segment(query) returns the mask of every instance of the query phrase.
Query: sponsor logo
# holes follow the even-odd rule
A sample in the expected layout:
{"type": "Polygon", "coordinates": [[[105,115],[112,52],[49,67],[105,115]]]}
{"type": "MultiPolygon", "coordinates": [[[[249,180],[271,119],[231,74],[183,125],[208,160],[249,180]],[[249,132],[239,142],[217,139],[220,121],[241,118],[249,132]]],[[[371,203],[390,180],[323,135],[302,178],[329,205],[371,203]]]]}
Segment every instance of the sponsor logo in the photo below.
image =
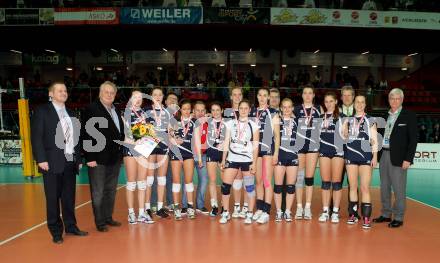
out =
{"type": "Polygon", "coordinates": [[[419,163],[436,163],[438,162],[437,157],[438,152],[432,151],[416,151],[415,156],[415,161],[419,163]]]}
{"type": "Polygon", "coordinates": [[[286,9],[282,9],[279,14],[274,16],[273,23],[278,24],[293,23],[297,22],[298,18],[298,16],[292,11],[294,10],[286,9]]]}
{"type": "Polygon", "coordinates": [[[42,63],[55,64],[53,65],[59,64],[59,55],[37,55],[39,56],[32,55],[31,58],[31,62],[34,63],[42,63]]]}

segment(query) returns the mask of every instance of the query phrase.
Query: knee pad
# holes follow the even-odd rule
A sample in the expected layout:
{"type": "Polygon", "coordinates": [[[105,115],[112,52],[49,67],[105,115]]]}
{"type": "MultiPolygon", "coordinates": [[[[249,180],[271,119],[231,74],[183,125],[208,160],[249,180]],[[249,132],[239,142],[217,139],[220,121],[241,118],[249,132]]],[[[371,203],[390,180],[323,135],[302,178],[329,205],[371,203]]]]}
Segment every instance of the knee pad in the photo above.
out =
{"type": "Polygon", "coordinates": [[[340,182],[334,182],[333,181],[332,186],[333,191],[340,191],[342,188],[342,183],[340,182]]]}
{"type": "Polygon", "coordinates": [[[304,181],[305,173],[304,169],[301,170],[299,170],[297,176],[296,185],[295,183],[296,187],[297,188],[303,188],[304,186],[304,181]]]}
{"type": "Polygon", "coordinates": [[[255,189],[254,178],[251,176],[244,176],[244,183],[245,189],[249,197],[251,197],[255,196],[255,189]]]}
{"type": "Polygon", "coordinates": [[[181,184],[179,183],[173,183],[172,186],[172,192],[175,193],[179,193],[181,190],[181,184]]]}
{"type": "Polygon", "coordinates": [[[189,184],[185,184],[185,188],[186,192],[191,193],[189,192],[194,192],[194,187],[193,183],[187,183],[189,184]]]}
{"type": "Polygon", "coordinates": [[[222,183],[221,187],[221,191],[223,195],[229,195],[230,193],[231,188],[231,184],[222,183]]]}
{"type": "Polygon", "coordinates": [[[314,184],[314,178],[313,177],[311,178],[305,178],[305,185],[308,186],[313,186],[314,184]]]}
{"type": "Polygon", "coordinates": [[[372,204],[370,203],[362,203],[361,206],[361,213],[363,217],[371,217],[372,211],[372,204]]]}
{"type": "Polygon", "coordinates": [[[294,194],[295,192],[295,185],[287,185],[287,192],[286,190],[287,194],[294,194]]]}
{"type": "Polygon", "coordinates": [[[282,185],[276,185],[275,183],[274,188],[274,193],[279,194],[283,193],[282,192],[282,185]]]}
{"type": "Polygon", "coordinates": [[[322,185],[321,186],[322,190],[330,190],[332,184],[331,183],[331,182],[326,181],[322,181],[322,185]]]}
{"type": "Polygon", "coordinates": [[[132,192],[136,190],[136,182],[127,182],[127,183],[126,187],[127,191],[131,191],[132,192]]]}
{"type": "Polygon", "coordinates": [[[154,176],[147,176],[146,183],[147,187],[151,187],[153,185],[154,181],[154,176]]]}
{"type": "Polygon", "coordinates": [[[233,185],[232,186],[234,190],[241,190],[243,186],[243,180],[241,179],[236,179],[233,181],[233,185]]]}
{"type": "Polygon", "coordinates": [[[144,191],[145,189],[146,191],[147,186],[147,182],[144,180],[140,181],[137,181],[137,186],[138,190],[144,191]]]}
{"type": "Polygon", "coordinates": [[[165,186],[166,184],[166,176],[161,176],[159,177],[158,175],[157,180],[157,184],[160,186],[165,186]]]}

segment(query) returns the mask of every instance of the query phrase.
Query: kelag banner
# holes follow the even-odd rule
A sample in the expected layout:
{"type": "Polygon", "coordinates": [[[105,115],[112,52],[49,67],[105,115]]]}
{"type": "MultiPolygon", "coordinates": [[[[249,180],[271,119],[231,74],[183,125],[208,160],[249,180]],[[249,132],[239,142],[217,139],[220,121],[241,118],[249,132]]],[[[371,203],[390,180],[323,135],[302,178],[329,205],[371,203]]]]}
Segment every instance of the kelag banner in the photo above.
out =
{"type": "Polygon", "coordinates": [[[207,24],[211,23],[222,24],[270,24],[270,8],[204,8],[204,23],[207,24]]]}
{"type": "Polygon", "coordinates": [[[50,53],[24,53],[23,56],[23,64],[26,65],[64,65],[68,62],[65,56],[57,53],[54,54],[50,53]]]}
{"type": "Polygon", "coordinates": [[[22,9],[16,8],[7,8],[5,9],[0,9],[0,25],[13,26],[21,25],[25,26],[34,25],[54,25],[54,8],[26,8],[22,9]]]}
{"type": "Polygon", "coordinates": [[[120,20],[121,24],[201,24],[203,21],[203,12],[201,7],[193,7],[177,8],[171,7],[169,8],[121,8],[121,15],[120,20]]]}

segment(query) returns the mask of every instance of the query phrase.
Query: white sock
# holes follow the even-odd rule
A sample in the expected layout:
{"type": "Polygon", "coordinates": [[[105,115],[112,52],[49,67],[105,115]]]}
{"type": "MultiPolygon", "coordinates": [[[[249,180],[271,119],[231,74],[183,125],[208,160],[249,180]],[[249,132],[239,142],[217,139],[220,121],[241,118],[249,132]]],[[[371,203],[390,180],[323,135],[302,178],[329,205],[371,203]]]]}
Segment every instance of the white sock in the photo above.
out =
{"type": "Polygon", "coordinates": [[[333,211],[334,213],[338,213],[339,212],[339,208],[337,207],[333,207],[333,211]]]}
{"type": "Polygon", "coordinates": [[[128,211],[130,214],[133,213],[134,213],[134,208],[129,208],[128,211]]]}
{"type": "Polygon", "coordinates": [[[218,207],[218,203],[216,199],[211,199],[211,207],[218,207]]]}
{"type": "Polygon", "coordinates": [[[324,212],[328,213],[329,209],[329,207],[328,206],[324,206],[323,209],[324,212]]]}
{"type": "Polygon", "coordinates": [[[297,209],[301,209],[300,208],[302,209],[302,204],[297,204],[297,209]]]}
{"type": "Polygon", "coordinates": [[[151,204],[149,203],[145,203],[145,210],[147,210],[151,209],[151,204]]]}
{"type": "Polygon", "coordinates": [[[306,209],[310,209],[311,207],[311,203],[306,203],[305,207],[306,209]]]}
{"type": "Polygon", "coordinates": [[[145,212],[144,208],[139,208],[139,215],[140,215],[144,214],[144,210],[145,212]]]}
{"type": "Polygon", "coordinates": [[[277,209],[277,213],[281,213],[283,211],[281,209],[277,209]]]}
{"type": "Polygon", "coordinates": [[[249,206],[248,203],[244,202],[243,205],[243,207],[248,207],[249,206]]]}
{"type": "Polygon", "coordinates": [[[159,210],[163,208],[163,202],[159,202],[157,203],[158,205],[158,210],[159,210]]]}
{"type": "Polygon", "coordinates": [[[235,203],[234,205],[234,209],[235,207],[239,209],[240,209],[240,203],[235,203]]]}

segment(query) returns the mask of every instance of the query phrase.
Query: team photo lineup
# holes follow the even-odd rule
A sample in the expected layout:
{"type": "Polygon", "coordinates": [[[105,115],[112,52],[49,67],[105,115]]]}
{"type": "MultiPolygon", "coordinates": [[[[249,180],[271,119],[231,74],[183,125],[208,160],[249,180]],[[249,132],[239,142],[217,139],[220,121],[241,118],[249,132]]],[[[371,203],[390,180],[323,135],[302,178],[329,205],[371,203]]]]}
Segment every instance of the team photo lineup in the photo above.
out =
{"type": "MultiPolygon", "coordinates": [[[[49,114],[45,112],[56,108],[60,122],[57,132],[62,146],[56,153],[74,156],[72,165],[81,170],[81,151],[84,156],[88,171],[95,224],[98,231],[107,232],[110,226],[121,226],[112,216],[120,167],[124,164],[126,173],[126,197],[128,225],[161,223],[162,219],[195,219],[200,215],[215,216],[220,224],[227,224],[232,218],[243,219],[243,224],[266,224],[271,220],[278,222],[291,222],[295,220],[315,220],[337,224],[342,221],[354,226],[360,220],[362,229],[370,229],[373,223],[387,222],[390,228],[400,227],[404,222],[406,182],[381,184],[382,213],[373,219],[370,190],[373,168],[381,168],[381,179],[390,169],[396,169],[396,160],[401,163],[399,172],[405,174],[413,160],[418,139],[411,134],[416,121],[414,113],[402,108],[404,96],[402,89],[392,89],[388,95],[390,110],[386,119],[367,114],[367,96],[356,93],[351,86],[343,86],[338,97],[335,92],[328,92],[322,99],[324,105],[317,105],[313,85],[303,85],[300,104],[294,104],[292,98],[281,98],[279,89],[257,89],[255,105],[243,97],[243,90],[239,87],[229,88],[231,108],[224,108],[224,102],[212,102],[181,100],[172,91],[165,93],[161,87],[153,87],[148,95],[134,88],[124,112],[120,112],[112,104],[119,89],[108,80],[99,87],[99,99],[88,106],[81,115],[79,128],[74,125],[74,119],[62,114],[68,96],[65,84],[57,81],[49,87],[50,102],[36,110],[32,119],[32,140],[34,156],[44,176],[49,229],[55,243],[62,242],[63,222],[67,233],[82,236],[89,234],[77,227],[72,204],[74,196],[62,195],[63,219],[59,215],[58,197],[50,194],[50,187],[56,187],[47,174],[55,173],[48,168],[48,162],[56,160],[59,156],[45,156],[43,141],[47,138],[43,131],[49,114]],[[391,132],[399,116],[405,118],[404,124],[399,123],[398,128],[408,142],[397,157],[390,155],[390,145],[400,143],[391,132]],[[321,194],[321,203],[313,205],[322,207],[320,215],[312,215],[312,194],[321,194]],[[341,203],[344,181],[348,186],[348,204],[341,203]],[[319,192],[315,187],[315,172],[318,165],[321,184],[319,192]],[[396,200],[391,209],[391,186],[396,200]],[[103,144],[101,149],[92,149],[96,144],[103,144]],[[193,182],[197,171],[197,187],[193,182]],[[104,119],[105,124],[99,123],[98,118],[104,119]],[[382,151],[382,160],[377,154],[382,151]],[[157,208],[151,205],[157,202],[157,208]]],[[[75,182],[63,186],[63,192],[74,191],[75,182]]]]}

